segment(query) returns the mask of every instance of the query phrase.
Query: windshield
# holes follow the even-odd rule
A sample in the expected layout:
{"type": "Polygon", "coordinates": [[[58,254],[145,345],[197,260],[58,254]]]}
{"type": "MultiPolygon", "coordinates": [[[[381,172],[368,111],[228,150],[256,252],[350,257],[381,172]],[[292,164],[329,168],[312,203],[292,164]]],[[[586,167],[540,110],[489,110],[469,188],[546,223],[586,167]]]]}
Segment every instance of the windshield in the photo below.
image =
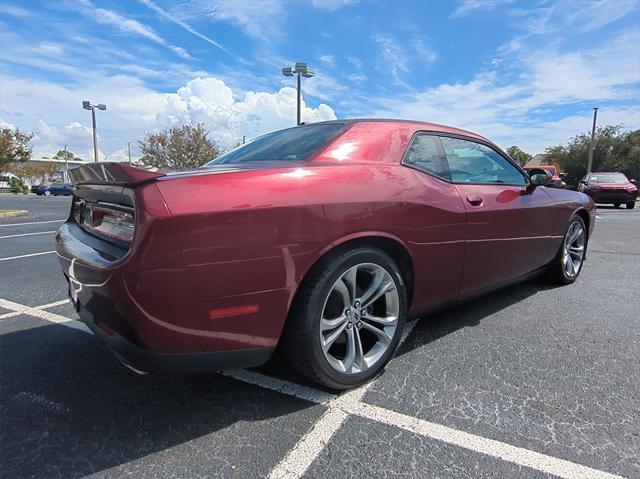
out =
{"type": "Polygon", "coordinates": [[[620,173],[610,173],[606,174],[592,174],[589,179],[589,181],[599,183],[625,184],[629,182],[628,178],[624,174],[620,173]]]}
{"type": "Polygon", "coordinates": [[[342,131],[345,125],[338,123],[330,123],[328,124],[306,125],[270,133],[257,138],[250,142],[226,153],[205,165],[205,167],[223,164],[234,164],[248,162],[271,161],[275,160],[296,162],[301,161],[316,152],[342,131]]]}

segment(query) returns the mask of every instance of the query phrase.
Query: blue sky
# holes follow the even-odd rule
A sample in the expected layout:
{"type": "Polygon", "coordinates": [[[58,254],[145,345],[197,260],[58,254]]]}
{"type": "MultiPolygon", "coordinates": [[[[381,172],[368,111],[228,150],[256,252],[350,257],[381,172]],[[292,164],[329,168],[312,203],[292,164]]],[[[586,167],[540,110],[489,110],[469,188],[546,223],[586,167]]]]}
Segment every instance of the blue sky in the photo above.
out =
{"type": "Polygon", "coordinates": [[[362,0],[195,0],[175,2],[164,0],[70,0],[42,2],[4,0],[0,6],[0,122],[36,132],[34,154],[48,156],[66,145],[80,156],[91,158],[90,114],[80,107],[84,99],[108,104],[108,111],[98,113],[100,155],[112,160],[125,159],[126,142],[140,140],[146,132],[186,122],[204,122],[222,146],[292,124],[295,120],[294,79],[281,76],[280,68],[305,60],[318,74],[304,83],[305,121],[353,117],[399,117],[444,123],[477,131],[505,147],[515,143],[533,154],[589,129],[592,107],[600,106],[600,123],[620,124],[627,128],[640,128],[640,4],[637,0],[567,1],[460,0],[456,1],[362,0]]]}

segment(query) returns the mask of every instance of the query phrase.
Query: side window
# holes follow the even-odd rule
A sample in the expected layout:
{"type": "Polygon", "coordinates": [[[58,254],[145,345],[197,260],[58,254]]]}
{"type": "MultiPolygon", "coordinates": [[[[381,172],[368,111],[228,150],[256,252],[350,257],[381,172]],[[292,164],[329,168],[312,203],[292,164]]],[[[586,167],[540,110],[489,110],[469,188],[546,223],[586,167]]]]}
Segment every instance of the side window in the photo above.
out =
{"type": "Polygon", "coordinates": [[[527,181],[521,172],[504,157],[488,146],[468,140],[446,137],[441,137],[442,143],[449,166],[452,181],[458,183],[490,183],[520,185],[526,185],[527,181]]]}
{"type": "Polygon", "coordinates": [[[451,179],[447,162],[442,153],[439,137],[425,134],[418,134],[413,140],[404,158],[403,163],[430,174],[441,178],[450,181],[451,179]]]}

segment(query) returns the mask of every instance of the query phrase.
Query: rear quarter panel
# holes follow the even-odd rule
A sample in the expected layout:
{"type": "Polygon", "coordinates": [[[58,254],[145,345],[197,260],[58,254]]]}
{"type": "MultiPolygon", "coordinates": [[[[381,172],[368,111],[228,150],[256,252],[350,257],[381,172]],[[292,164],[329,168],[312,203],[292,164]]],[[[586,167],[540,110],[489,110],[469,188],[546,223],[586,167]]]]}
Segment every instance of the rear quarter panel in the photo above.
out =
{"type": "Polygon", "coordinates": [[[420,307],[457,294],[461,275],[465,221],[464,207],[457,193],[439,181],[400,165],[344,164],[203,175],[156,182],[172,214],[171,229],[179,233],[180,246],[190,285],[199,296],[211,298],[279,290],[286,292],[288,307],[302,278],[323,253],[342,242],[363,236],[385,236],[395,239],[407,249],[413,260],[415,270],[414,307],[420,307]]]}

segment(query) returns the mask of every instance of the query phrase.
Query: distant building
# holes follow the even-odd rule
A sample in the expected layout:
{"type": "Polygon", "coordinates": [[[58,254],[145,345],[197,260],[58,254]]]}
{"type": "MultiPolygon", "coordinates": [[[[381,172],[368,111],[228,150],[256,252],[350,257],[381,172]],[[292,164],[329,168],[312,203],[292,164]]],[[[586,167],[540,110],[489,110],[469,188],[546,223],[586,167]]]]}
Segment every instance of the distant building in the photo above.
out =
{"type": "Polygon", "coordinates": [[[523,166],[527,167],[536,166],[547,165],[549,164],[547,160],[548,155],[546,154],[537,154],[523,166]]]}
{"type": "Polygon", "coordinates": [[[57,166],[57,170],[56,175],[58,180],[64,182],[69,182],[68,170],[71,170],[80,166],[88,162],[78,158],[74,158],[73,160],[67,160],[41,157],[39,158],[31,158],[27,161],[31,163],[40,164],[45,164],[49,165],[53,164],[57,166]]]}

